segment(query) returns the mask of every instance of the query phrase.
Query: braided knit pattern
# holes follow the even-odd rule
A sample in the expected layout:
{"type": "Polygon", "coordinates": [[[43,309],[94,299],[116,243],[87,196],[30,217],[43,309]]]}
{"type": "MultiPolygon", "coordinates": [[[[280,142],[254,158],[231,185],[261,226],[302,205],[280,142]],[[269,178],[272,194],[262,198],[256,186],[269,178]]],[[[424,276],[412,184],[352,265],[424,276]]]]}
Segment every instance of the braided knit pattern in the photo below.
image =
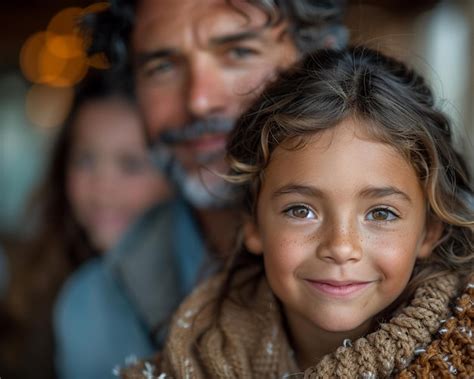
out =
{"type": "Polygon", "coordinates": [[[438,331],[438,338],[432,342],[422,354],[417,357],[412,364],[400,373],[400,379],[424,378],[455,378],[466,379],[474,377],[474,292],[474,275],[472,275],[468,282],[465,293],[457,299],[454,309],[455,315],[449,318],[438,331]]]}
{"type": "MultiPolygon", "coordinates": [[[[417,358],[416,352],[430,344],[443,319],[449,316],[449,301],[455,298],[460,283],[455,274],[448,274],[426,282],[417,289],[409,305],[400,310],[388,323],[381,324],[379,330],[353,342],[352,346],[340,347],[334,352],[326,356],[318,363],[303,372],[299,371],[284,329],[281,310],[263,275],[257,278],[251,273],[243,271],[236,274],[229,295],[223,302],[218,316],[214,306],[225,277],[217,276],[200,286],[180,307],[174,317],[167,343],[159,360],[143,362],[121,371],[121,377],[129,379],[183,378],[187,379],[268,378],[308,379],[321,378],[362,378],[369,379],[394,377],[417,358]],[[240,296],[245,300],[245,306],[234,300],[240,296]]],[[[467,373],[473,367],[465,364],[467,373]]],[[[418,371],[412,371],[417,378],[418,371]]]]}

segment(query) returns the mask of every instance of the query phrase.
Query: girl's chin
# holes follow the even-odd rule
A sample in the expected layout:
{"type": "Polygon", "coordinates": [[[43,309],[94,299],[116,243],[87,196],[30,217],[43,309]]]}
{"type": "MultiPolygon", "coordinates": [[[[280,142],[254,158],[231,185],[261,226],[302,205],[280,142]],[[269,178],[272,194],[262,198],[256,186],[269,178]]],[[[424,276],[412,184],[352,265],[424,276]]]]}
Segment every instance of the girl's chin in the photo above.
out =
{"type": "Polygon", "coordinates": [[[330,318],[328,315],[328,319],[320,322],[314,323],[316,327],[328,333],[343,334],[347,334],[347,338],[357,338],[365,334],[370,331],[371,320],[359,320],[352,318],[346,319],[339,317],[330,318]]]}

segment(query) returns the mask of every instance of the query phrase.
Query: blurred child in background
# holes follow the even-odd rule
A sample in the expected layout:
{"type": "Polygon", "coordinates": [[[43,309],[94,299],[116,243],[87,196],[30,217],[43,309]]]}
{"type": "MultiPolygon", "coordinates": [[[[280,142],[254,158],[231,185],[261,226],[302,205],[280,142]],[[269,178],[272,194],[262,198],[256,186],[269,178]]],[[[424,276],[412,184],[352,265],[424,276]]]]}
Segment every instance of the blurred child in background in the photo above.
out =
{"type": "Polygon", "coordinates": [[[148,208],[170,196],[170,188],[161,174],[152,167],[141,119],[128,90],[113,78],[102,74],[92,74],[79,86],[71,111],[53,146],[50,163],[43,182],[33,199],[29,215],[34,225],[28,239],[14,255],[15,264],[12,273],[12,283],[6,305],[11,317],[18,322],[27,341],[19,350],[18,377],[53,377],[53,350],[59,378],[111,378],[113,365],[131,353],[148,354],[152,347],[148,335],[141,325],[108,268],[107,251],[114,246],[131,223],[148,208]]]}

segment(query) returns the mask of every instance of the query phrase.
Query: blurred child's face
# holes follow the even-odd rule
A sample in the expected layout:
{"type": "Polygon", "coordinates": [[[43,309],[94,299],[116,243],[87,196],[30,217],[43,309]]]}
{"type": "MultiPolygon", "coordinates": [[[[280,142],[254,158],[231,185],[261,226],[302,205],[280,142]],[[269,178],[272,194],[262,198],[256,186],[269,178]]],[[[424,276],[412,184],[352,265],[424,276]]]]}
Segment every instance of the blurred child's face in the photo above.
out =
{"type": "Polygon", "coordinates": [[[153,169],[147,153],[141,122],[135,109],[125,101],[118,98],[93,101],[84,104],[78,113],[75,122],[67,175],[67,193],[76,217],[85,230],[94,246],[102,252],[112,247],[132,221],[155,202],[168,196],[169,190],[167,183],[159,173],[153,169]]]}
{"type": "Polygon", "coordinates": [[[249,223],[246,229],[246,245],[251,252],[258,254],[263,253],[266,273],[270,286],[283,304],[290,328],[294,332],[321,330],[328,332],[366,331],[373,317],[392,303],[404,290],[412,272],[416,259],[428,257],[441,232],[439,225],[427,227],[424,195],[414,170],[394,148],[371,139],[355,121],[348,119],[336,127],[309,138],[304,149],[290,151],[280,147],[275,150],[265,174],[258,200],[257,224],[249,223]]]}

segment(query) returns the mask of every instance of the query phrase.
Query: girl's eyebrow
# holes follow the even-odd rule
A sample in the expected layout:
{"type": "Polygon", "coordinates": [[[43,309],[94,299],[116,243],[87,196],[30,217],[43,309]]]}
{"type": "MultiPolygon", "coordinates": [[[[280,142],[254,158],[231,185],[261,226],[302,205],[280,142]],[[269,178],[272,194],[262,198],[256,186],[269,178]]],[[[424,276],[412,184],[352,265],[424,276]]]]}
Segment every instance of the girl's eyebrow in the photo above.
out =
{"type": "MultiPolygon", "coordinates": [[[[363,189],[359,192],[359,196],[367,198],[379,198],[391,196],[397,196],[411,204],[412,202],[411,198],[406,193],[399,189],[393,186],[386,186],[382,187],[368,186],[363,189]]],[[[277,189],[272,195],[272,199],[284,195],[291,194],[295,194],[295,193],[310,197],[315,197],[324,199],[326,197],[323,191],[313,186],[294,184],[289,184],[277,189]]]]}
{"type": "Polygon", "coordinates": [[[272,199],[284,195],[297,193],[305,196],[323,198],[325,197],[324,192],[319,189],[313,186],[302,185],[296,184],[289,184],[277,189],[272,195],[272,199]]]}
{"type": "Polygon", "coordinates": [[[358,193],[361,197],[372,198],[378,198],[391,196],[395,195],[408,202],[408,203],[412,203],[411,198],[406,193],[399,189],[393,186],[376,187],[368,186],[358,193]]]}

